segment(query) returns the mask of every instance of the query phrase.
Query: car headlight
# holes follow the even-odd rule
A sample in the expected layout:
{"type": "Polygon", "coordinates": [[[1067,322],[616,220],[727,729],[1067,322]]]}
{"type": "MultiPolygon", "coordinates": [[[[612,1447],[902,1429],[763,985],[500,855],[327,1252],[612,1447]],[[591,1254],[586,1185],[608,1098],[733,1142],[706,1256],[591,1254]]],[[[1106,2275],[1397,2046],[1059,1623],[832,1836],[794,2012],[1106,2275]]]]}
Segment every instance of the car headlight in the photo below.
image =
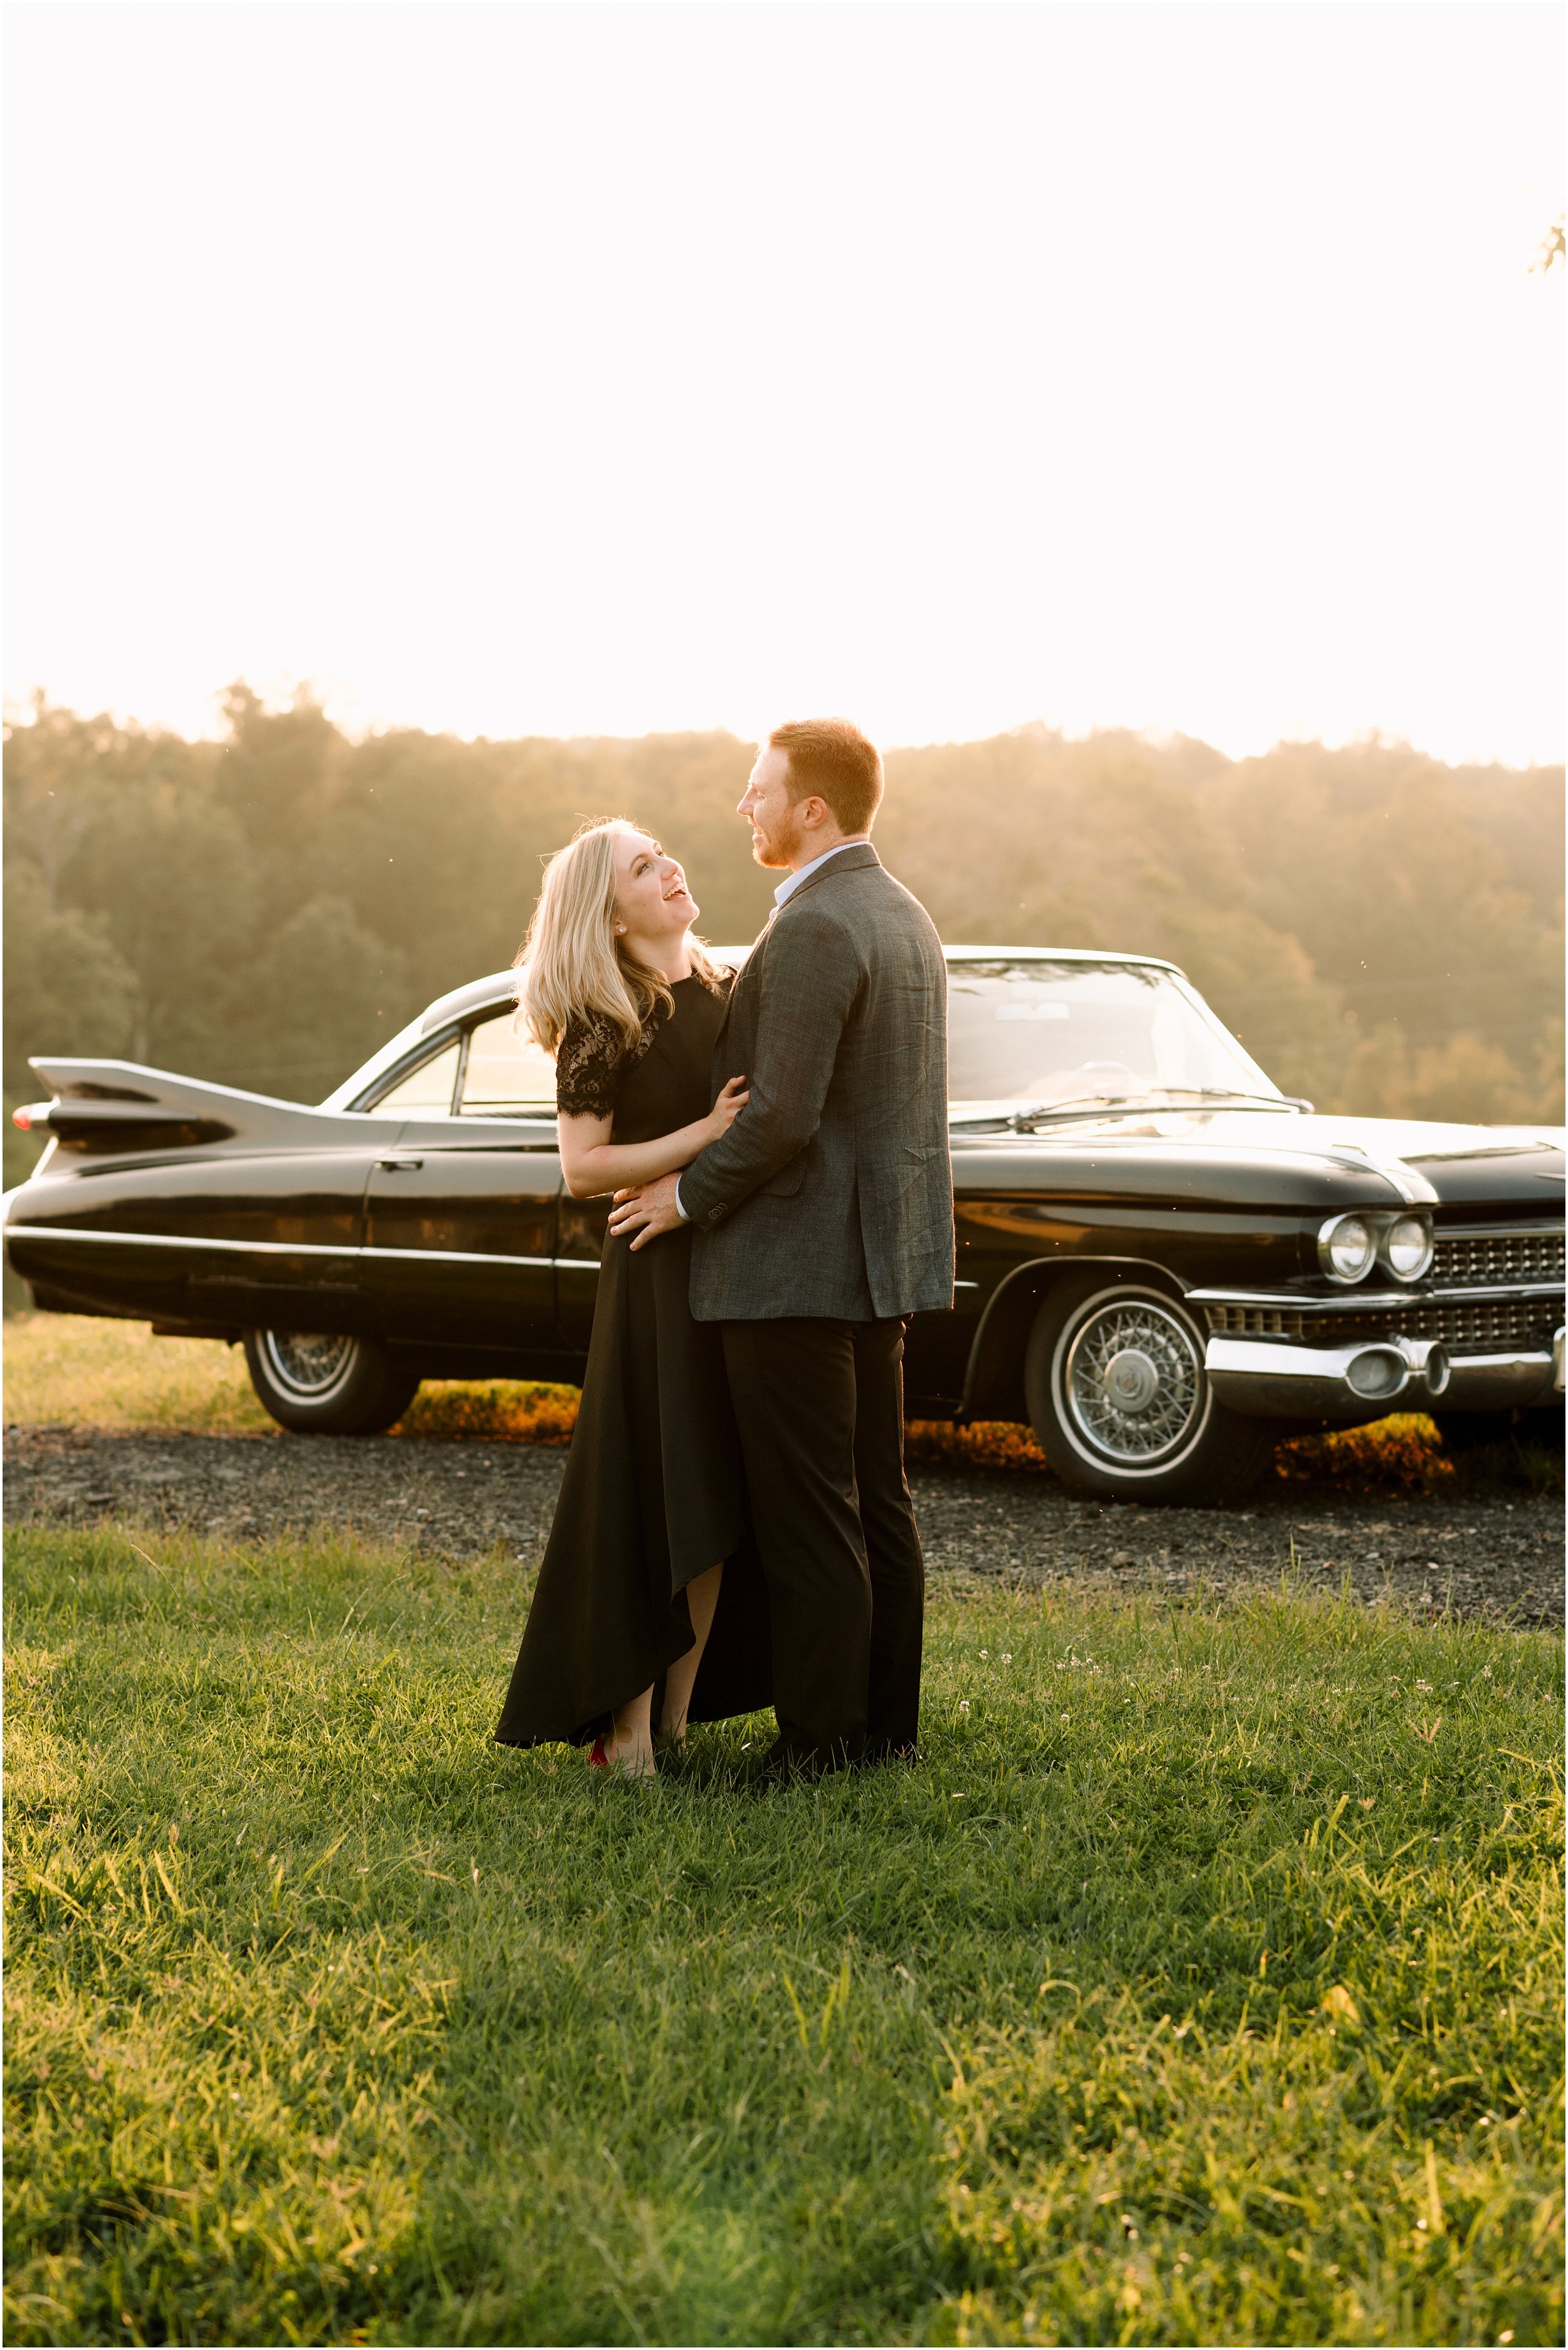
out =
{"type": "Polygon", "coordinates": [[[1410,1214],[1398,1217],[1388,1229],[1384,1243],[1384,1251],[1389,1270],[1403,1282],[1419,1280],[1431,1264],[1434,1252],[1433,1235],[1428,1220],[1418,1215],[1410,1214]]]}
{"type": "Polygon", "coordinates": [[[1364,1277],[1373,1266],[1376,1252],[1375,1235],[1367,1220],[1352,1212],[1331,1219],[1319,1230],[1318,1243],[1320,1264],[1332,1280],[1352,1284],[1364,1277]]]}

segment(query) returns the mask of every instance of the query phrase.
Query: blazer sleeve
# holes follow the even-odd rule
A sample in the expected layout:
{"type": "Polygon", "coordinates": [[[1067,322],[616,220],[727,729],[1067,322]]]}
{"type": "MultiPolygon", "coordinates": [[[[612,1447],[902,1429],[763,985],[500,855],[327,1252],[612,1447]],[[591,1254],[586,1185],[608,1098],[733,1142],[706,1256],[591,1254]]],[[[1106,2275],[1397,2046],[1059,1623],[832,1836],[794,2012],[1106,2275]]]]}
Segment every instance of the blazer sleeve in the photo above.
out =
{"type": "Polygon", "coordinates": [[[844,924],[807,901],[778,919],[762,961],[753,1067],[745,1073],[750,1099],[725,1134],[698,1155],[680,1177],[680,1203],[689,1220],[700,1225],[715,1225],[752,1192],[783,1170],[816,1134],[843,1034],[862,985],[861,960],[844,924]]]}

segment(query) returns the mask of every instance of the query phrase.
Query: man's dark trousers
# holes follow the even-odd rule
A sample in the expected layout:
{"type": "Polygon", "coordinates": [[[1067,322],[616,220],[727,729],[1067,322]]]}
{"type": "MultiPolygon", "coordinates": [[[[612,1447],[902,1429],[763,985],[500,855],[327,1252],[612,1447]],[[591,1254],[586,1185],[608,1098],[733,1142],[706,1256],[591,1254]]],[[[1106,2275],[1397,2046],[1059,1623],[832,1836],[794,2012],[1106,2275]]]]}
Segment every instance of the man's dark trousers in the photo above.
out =
{"type": "Polygon", "coordinates": [[[807,1772],[914,1751],[918,1734],[924,1586],[923,1561],[903,1463],[903,1319],[853,1321],[810,1317],[726,1322],[722,1332],[758,1542],[769,1593],[779,1760],[807,1772]]]}

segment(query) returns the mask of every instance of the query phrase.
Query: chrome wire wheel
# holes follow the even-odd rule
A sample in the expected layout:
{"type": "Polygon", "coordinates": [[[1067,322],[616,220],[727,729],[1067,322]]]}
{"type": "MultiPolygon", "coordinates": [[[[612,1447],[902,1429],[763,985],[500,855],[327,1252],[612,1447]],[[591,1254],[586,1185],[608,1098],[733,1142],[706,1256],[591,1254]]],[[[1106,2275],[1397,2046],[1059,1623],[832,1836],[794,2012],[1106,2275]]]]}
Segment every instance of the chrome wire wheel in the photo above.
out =
{"type": "Polygon", "coordinates": [[[259,1334],[259,1344],[268,1374],[286,1398],[304,1403],[326,1403],[343,1388],[353,1370],[359,1343],[352,1336],[324,1334],[295,1334],[266,1331],[259,1334]]]}
{"type": "Polygon", "coordinates": [[[1106,1461],[1147,1469],[1181,1451],[1201,1422],[1209,1398],[1201,1350],[1186,1320],[1148,1296],[1096,1302],[1073,1334],[1061,1369],[1062,1403],[1079,1439],[1106,1461]]]}

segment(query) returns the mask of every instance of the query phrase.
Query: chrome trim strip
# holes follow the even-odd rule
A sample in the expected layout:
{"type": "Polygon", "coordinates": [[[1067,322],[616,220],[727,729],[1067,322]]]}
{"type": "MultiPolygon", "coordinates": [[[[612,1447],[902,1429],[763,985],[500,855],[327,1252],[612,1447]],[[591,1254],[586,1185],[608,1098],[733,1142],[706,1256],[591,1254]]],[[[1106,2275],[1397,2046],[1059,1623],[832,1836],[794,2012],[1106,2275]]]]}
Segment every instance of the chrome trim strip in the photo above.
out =
{"type": "Polygon", "coordinates": [[[1521,1366],[1541,1368],[1550,1367],[1552,1358],[1551,1355],[1540,1349],[1523,1349],[1501,1354],[1452,1356],[1450,1359],[1454,1371],[1492,1370],[1521,1366]]]}
{"type": "Polygon", "coordinates": [[[261,1240],[245,1241],[206,1236],[159,1234],[67,1226],[8,1225],[4,1232],[6,1242],[18,1238],[186,1249],[202,1249],[230,1253],[346,1257],[357,1257],[364,1253],[358,1244],[288,1243],[261,1240]]]}
{"type": "Polygon", "coordinates": [[[552,1258],[437,1249],[409,1249],[370,1244],[360,1253],[361,1261],[368,1263],[384,1260],[425,1262],[434,1263],[467,1263],[514,1266],[552,1267],[564,1261],[552,1258]]]}
{"type": "Polygon", "coordinates": [[[1564,1227],[1561,1221],[1548,1220],[1543,1222],[1499,1222],[1470,1224],[1438,1224],[1434,1226],[1434,1237],[1437,1242],[1519,1238],[1523,1239],[1555,1238],[1563,1234],[1564,1227]]]}
{"type": "MultiPolygon", "coordinates": [[[[583,1267],[586,1261],[472,1252],[235,1240],[213,1237],[153,1234],[68,1227],[17,1225],[5,1228],[5,1241],[20,1238],[210,1251],[230,1253],[346,1258],[362,1263],[379,1259],[549,1268],[558,1266],[583,1267]]],[[[597,1263],[585,1268],[598,1272],[597,1263]]]]}
{"type": "Polygon", "coordinates": [[[1560,1284],[1534,1282],[1431,1288],[1414,1287],[1397,1290],[1337,1292],[1330,1295],[1300,1292],[1278,1293],[1234,1289],[1194,1289],[1186,1293],[1190,1303],[1281,1308],[1314,1314],[1359,1312],[1532,1297],[1552,1300],[1563,1294],[1560,1284]]]}
{"type": "Polygon", "coordinates": [[[1564,1284],[1560,1281],[1494,1281],[1482,1288],[1476,1288],[1475,1281],[1467,1281],[1461,1289],[1458,1282],[1439,1281],[1435,1290],[1406,1290],[1406,1297],[1425,1297],[1435,1305],[1448,1305],[1451,1297],[1458,1297],[1460,1305],[1472,1305],[1482,1297],[1562,1297],[1564,1284]]]}

